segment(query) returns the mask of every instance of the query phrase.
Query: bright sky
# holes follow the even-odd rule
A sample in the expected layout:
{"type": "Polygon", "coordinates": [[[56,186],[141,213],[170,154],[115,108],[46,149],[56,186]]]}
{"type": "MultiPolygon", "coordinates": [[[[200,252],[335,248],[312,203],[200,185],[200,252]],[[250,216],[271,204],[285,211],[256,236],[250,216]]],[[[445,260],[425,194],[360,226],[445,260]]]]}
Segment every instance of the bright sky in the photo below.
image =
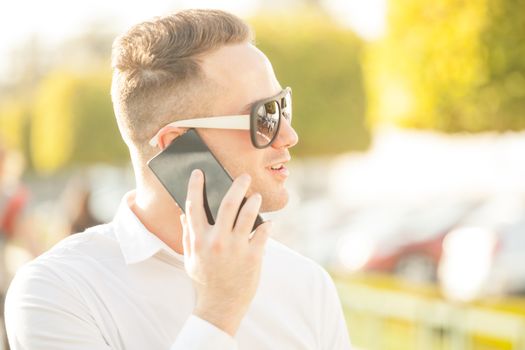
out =
{"type": "MultiPolygon", "coordinates": [[[[0,73],[3,74],[8,63],[5,57],[6,53],[14,50],[22,45],[27,38],[36,35],[42,44],[52,46],[85,30],[97,20],[108,18],[118,32],[137,22],[181,8],[197,7],[218,8],[230,11],[241,16],[248,16],[256,12],[262,5],[270,7],[280,6],[284,3],[297,4],[299,0],[234,0],[151,0],[145,1],[111,0],[70,1],[62,0],[2,0],[0,4],[0,73]]],[[[330,12],[334,14],[343,24],[351,27],[365,39],[373,39],[379,37],[384,30],[384,21],[386,9],[386,0],[323,0],[322,2],[330,12]]]]}
{"type": "Polygon", "coordinates": [[[366,40],[372,40],[380,38],[385,33],[386,29],[387,0],[323,0],[323,3],[332,15],[344,25],[350,27],[360,36],[366,40]]]}
{"type": "Polygon", "coordinates": [[[156,0],[141,1],[111,0],[70,1],[62,0],[47,0],[43,1],[35,0],[5,0],[0,2],[0,69],[4,69],[7,63],[4,55],[20,46],[30,37],[36,35],[42,44],[51,46],[76,35],[87,29],[97,20],[109,20],[119,32],[133,24],[180,8],[197,7],[212,7],[225,9],[242,16],[249,14],[256,9],[258,0],[231,1],[219,0],[215,1],[207,0],[180,0],[176,1],[156,0]]]}

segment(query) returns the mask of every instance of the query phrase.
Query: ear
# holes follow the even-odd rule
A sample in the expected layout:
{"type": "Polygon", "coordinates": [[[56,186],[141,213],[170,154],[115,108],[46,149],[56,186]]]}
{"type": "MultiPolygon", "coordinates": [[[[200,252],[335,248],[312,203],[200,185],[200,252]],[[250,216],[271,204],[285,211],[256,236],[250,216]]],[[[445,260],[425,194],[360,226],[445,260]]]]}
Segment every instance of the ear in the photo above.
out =
{"type": "Polygon", "coordinates": [[[168,126],[159,134],[158,139],[158,146],[163,150],[171,144],[171,142],[179,136],[185,133],[188,129],[189,128],[177,127],[168,126]]]}

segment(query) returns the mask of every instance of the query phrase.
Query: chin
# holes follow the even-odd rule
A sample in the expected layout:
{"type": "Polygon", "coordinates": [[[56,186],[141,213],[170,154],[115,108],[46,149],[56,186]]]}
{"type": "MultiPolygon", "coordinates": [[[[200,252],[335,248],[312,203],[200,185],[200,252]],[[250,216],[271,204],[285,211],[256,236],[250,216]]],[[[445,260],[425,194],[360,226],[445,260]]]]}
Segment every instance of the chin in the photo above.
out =
{"type": "Polygon", "coordinates": [[[284,190],[278,193],[273,193],[263,194],[263,199],[260,212],[272,212],[280,210],[284,208],[288,202],[289,198],[288,191],[284,190]]]}

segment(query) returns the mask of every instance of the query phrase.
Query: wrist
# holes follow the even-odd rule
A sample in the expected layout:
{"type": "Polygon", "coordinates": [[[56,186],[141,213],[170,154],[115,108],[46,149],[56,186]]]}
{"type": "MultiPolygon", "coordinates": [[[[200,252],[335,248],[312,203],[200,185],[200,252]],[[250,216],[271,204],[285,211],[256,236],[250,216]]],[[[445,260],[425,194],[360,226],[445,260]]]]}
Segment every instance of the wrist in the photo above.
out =
{"type": "Polygon", "coordinates": [[[231,309],[229,311],[223,310],[218,310],[217,308],[203,307],[196,307],[193,311],[194,315],[212,324],[223,331],[234,337],[239,327],[243,317],[244,317],[244,313],[239,312],[231,309]]]}

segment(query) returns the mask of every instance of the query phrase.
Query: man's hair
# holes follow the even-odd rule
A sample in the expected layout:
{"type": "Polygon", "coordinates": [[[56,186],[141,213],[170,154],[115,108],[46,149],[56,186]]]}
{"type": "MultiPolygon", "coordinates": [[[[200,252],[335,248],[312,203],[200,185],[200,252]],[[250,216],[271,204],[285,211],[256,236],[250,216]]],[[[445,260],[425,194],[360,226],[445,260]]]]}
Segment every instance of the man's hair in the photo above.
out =
{"type": "Polygon", "coordinates": [[[164,17],[160,17],[134,26],[114,41],[112,56],[113,79],[111,92],[113,104],[120,131],[128,146],[134,145],[141,155],[147,155],[153,151],[146,142],[163,126],[176,119],[201,117],[208,113],[215,94],[216,87],[211,79],[207,79],[199,65],[199,57],[225,45],[253,41],[252,32],[247,24],[239,18],[229,13],[217,10],[184,10],[164,17]]]}

